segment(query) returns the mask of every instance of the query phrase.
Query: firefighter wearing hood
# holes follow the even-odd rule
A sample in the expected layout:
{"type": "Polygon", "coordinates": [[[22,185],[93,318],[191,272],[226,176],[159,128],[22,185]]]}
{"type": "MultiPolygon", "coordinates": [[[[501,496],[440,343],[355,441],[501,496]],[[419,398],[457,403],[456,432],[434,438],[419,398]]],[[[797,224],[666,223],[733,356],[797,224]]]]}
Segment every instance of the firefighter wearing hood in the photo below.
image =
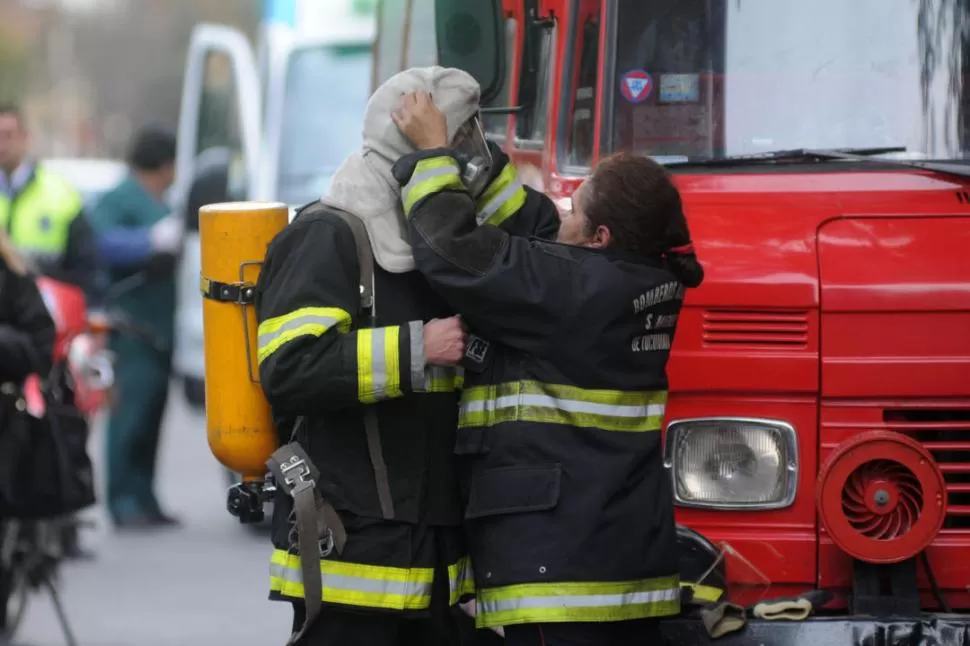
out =
{"type": "MultiPolygon", "coordinates": [[[[316,483],[322,498],[335,509],[348,538],[341,551],[325,549],[321,563],[323,608],[295,643],[309,645],[460,644],[457,604],[473,592],[472,577],[460,528],[462,516],[453,452],[467,332],[460,318],[415,269],[399,185],[391,172],[395,162],[415,150],[394,124],[391,114],[402,94],[427,91],[446,118],[450,141],[466,152],[469,182],[478,185],[485,220],[517,227],[520,233],[553,236],[559,225],[555,210],[537,208],[538,197],[518,181],[513,167],[496,147],[485,145],[478,119],[480,87],[470,76],[460,70],[431,67],[400,72],[376,90],[364,112],[363,149],[349,157],[338,170],[326,196],[303,208],[270,245],[257,286],[258,352],[260,378],[282,441],[298,440],[320,473],[316,483]],[[374,256],[373,309],[361,309],[360,266],[352,228],[337,213],[348,214],[364,223],[374,256]],[[369,419],[378,427],[375,437],[368,433],[369,419]]],[[[301,564],[294,534],[291,498],[280,494],[274,504],[271,597],[294,603],[294,632],[302,628],[304,608],[301,564]]]]}

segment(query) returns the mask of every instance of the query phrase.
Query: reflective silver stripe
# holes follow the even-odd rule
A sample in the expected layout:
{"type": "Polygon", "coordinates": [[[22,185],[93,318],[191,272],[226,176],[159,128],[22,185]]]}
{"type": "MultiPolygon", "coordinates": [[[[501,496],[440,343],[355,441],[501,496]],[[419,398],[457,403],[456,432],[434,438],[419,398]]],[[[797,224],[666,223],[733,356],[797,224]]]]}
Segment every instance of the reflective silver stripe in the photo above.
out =
{"type": "Polygon", "coordinates": [[[374,328],[371,339],[371,351],[372,391],[375,395],[380,396],[384,395],[387,391],[388,376],[385,358],[386,332],[387,328],[374,328]]]}
{"type": "Polygon", "coordinates": [[[458,570],[453,577],[449,575],[449,586],[452,599],[452,603],[457,602],[457,598],[465,591],[466,587],[473,588],[474,580],[474,574],[470,559],[463,559],[458,564],[458,570]]]}
{"type": "Polygon", "coordinates": [[[425,369],[426,361],[423,337],[423,323],[420,321],[411,321],[409,324],[410,348],[411,385],[413,391],[422,391],[426,388],[425,377],[425,369]]]}
{"type": "Polygon", "coordinates": [[[523,185],[517,176],[514,180],[477,212],[476,217],[478,223],[481,224],[494,214],[504,203],[513,197],[518,190],[523,189],[523,185]]]}
{"type": "MultiPolygon", "coordinates": [[[[328,589],[354,591],[377,594],[398,595],[409,597],[431,596],[432,583],[372,579],[341,574],[327,573],[324,568],[322,575],[324,591],[328,589]]],[[[270,563],[270,575],[289,583],[302,584],[302,576],[300,570],[286,567],[276,563],[270,563]]]]}
{"type": "Polygon", "coordinates": [[[439,166],[422,171],[413,175],[404,188],[404,203],[408,203],[410,194],[413,189],[419,186],[424,182],[432,178],[449,175],[460,177],[460,170],[457,164],[453,160],[449,160],[449,162],[439,166]]]}
{"type": "Polygon", "coordinates": [[[332,316],[308,314],[297,317],[284,323],[279,327],[271,332],[267,332],[259,335],[257,344],[259,349],[263,349],[280,337],[305,325],[320,325],[328,330],[342,320],[332,316]]]}
{"type": "Polygon", "coordinates": [[[464,413],[472,413],[527,406],[551,408],[573,413],[584,413],[607,416],[630,418],[663,416],[665,409],[665,404],[635,405],[615,405],[556,398],[548,395],[534,394],[505,395],[491,400],[475,400],[462,402],[460,410],[464,413]]]}
{"type": "Polygon", "coordinates": [[[429,366],[425,369],[426,391],[445,392],[449,392],[454,390],[456,373],[456,368],[440,366],[429,366]]]}
{"type": "Polygon", "coordinates": [[[495,613],[531,609],[554,608],[573,608],[612,607],[669,602],[679,599],[681,590],[677,589],[668,589],[615,594],[593,595],[558,595],[512,598],[499,600],[481,600],[481,594],[477,604],[482,613],[495,613]]]}

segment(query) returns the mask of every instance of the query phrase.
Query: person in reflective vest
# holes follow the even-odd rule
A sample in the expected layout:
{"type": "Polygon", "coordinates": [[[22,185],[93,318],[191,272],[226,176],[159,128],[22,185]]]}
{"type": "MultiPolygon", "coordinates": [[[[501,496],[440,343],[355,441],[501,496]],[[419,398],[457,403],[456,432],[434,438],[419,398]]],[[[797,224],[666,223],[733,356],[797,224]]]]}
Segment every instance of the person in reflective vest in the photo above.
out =
{"type": "Polygon", "coordinates": [[[426,94],[405,95],[393,118],[420,151],[400,159],[392,170],[400,184],[416,265],[428,281],[482,338],[468,342],[479,368],[466,367],[456,444],[465,495],[465,525],[477,593],[478,626],[504,626],[507,645],[532,645],[660,643],[658,617],[678,614],[680,602],[679,570],[671,484],[661,458],[661,433],[667,396],[666,365],[686,287],[699,286],[704,274],[693,252],[679,193],[665,170],[650,159],[623,153],[602,161],[572,196],[572,212],[564,217],[556,244],[513,235],[497,226],[476,226],[477,201],[466,188],[463,157],[449,144],[440,115],[426,94]]]}
{"type": "Polygon", "coordinates": [[[28,157],[29,137],[23,114],[17,106],[0,104],[0,224],[7,233],[11,241],[31,267],[41,274],[79,287],[85,291],[91,305],[98,305],[103,294],[99,257],[93,233],[85,217],[80,194],[63,178],[28,157]]]}
{"type": "MultiPolygon", "coordinates": [[[[454,140],[477,124],[479,87],[472,77],[459,70],[434,67],[407,70],[394,76],[377,89],[364,112],[363,150],[348,157],[337,172],[325,197],[302,208],[269,247],[256,289],[260,382],[272,408],[281,443],[298,442],[320,474],[316,482],[321,498],[334,509],[347,540],[341,551],[328,544],[319,563],[305,563],[299,548],[299,526],[294,524],[294,499],[280,490],[274,502],[271,598],[294,603],[294,642],[303,646],[470,645],[461,635],[459,602],[472,592],[461,523],[460,497],[453,455],[461,374],[456,368],[463,357],[465,334],[461,321],[415,270],[398,189],[390,170],[395,161],[414,150],[396,129],[389,114],[402,93],[424,88],[434,93],[454,140]],[[315,617],[306,617],[304,576],[321,577],[322,605],[315,617]],[[356,246],[353,222],[363,222],[373,260],[373,283],[363,278],[364,254],[356,246]],[[371,307],[361,302],[362,283],[374,289],[371,307]]],[[[513,173],[496,170],[482,177],[502,199],[492,205],[498,219],[512,209],[522,210],[528,194],[513,173]]],[[[523,232],[542,228],[534,209],[516,221],[523,232]]]]}

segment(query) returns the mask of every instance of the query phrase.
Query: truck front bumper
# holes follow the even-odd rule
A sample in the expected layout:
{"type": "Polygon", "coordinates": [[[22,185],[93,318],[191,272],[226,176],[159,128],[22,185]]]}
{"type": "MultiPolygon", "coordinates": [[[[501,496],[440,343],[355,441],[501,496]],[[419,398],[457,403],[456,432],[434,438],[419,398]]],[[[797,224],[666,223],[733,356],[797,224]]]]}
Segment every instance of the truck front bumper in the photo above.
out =
{"type": "Polygon", "coordinates": [[[742,630],[714,639],[709,637],[700,619],[672,619],[663,621],[662,630],[669,646],[909,646],[970,646],[970,615],[927,615],[917,618],[878,619],[858,616],[827,618],[811,618],[804,621],[776,621],[750,620],[742,630]]]}

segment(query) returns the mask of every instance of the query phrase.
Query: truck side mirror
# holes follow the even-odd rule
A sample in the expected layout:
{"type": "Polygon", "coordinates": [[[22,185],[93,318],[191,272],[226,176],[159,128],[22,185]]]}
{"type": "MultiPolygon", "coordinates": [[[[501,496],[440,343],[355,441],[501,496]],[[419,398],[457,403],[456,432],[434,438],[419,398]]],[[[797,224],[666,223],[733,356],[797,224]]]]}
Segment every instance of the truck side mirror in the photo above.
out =
{"type": "Polygon", "coordinates": [[[436,0],[435,8],[436,38],[438,46],[438,61],[441,66],[462,69],[475,78],[481,86],[481,103],[486,104],[493,100],[502,89],[505,72],[505,49],[502,34],[502,10],[500,0],[436,0]]]}

